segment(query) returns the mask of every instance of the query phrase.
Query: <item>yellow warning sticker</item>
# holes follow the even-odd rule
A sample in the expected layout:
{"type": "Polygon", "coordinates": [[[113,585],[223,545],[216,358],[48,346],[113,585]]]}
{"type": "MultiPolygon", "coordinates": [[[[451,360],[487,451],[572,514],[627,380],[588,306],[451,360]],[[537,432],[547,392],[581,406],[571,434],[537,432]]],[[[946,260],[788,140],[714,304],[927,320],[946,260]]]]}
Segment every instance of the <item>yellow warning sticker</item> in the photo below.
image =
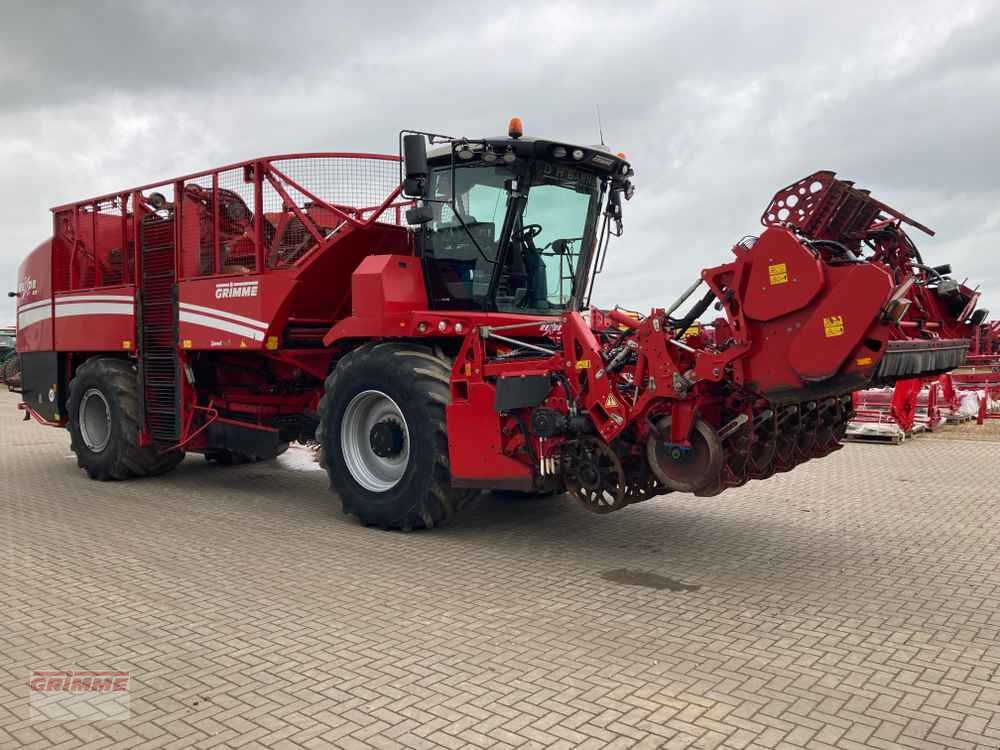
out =
{"type": "Polygon", "coordinates": [[[695,324],[685,330],[681,337],[682,340],[697,336],[701,333],[700,326],[697,324],[695,324]]]}
{"type": "Polygon", "coordinates": [[[832,316],[830,317],[824,317],[823,320],[824,331],[826,337],[836,337],[844,334],[844,324],[842,316],[832,316]]]}
{"type": "Polygon", "coordinates": [[[245,340],[241,340],[240,344],[240,348],[242,349],[246,349],[248,345],[247,344],[245,340]]]}
{"type": "Polygon", "coordinates": [[[575,366],[577,370],[587,369],[590,369],[590,364],[591,366],[590,360],[577,360],[575,366]]]}
{"type": "Polygon", "coordinates": [[[617,408],[619,405],[619,403],[613,395],[614,394],[608,394],[604,402],[605,408],[617,408]]]}
{"type": "Polygon", "coordinates": [[[269,350],[277,350],[279,342],[277,336],[268,336],[264,347],[269,350]]]}
{"type": "Polygon", "coordinates": [[[779,263],[777,264],[769,265],[768,270],[769,271],[770,283],[772,285],[787,283],[788,280],[787,267],[785,263],[779,263]]]}
{"type": "Polygon", "coordinates": [[[184,339],[182,343],[182,347],[186,349],[188,349],[192,348],[192,340],[188,339],[184,339]]]}
{"type": "Polygon", "coordinates": [[[866,366],[871,365],[873,361],[871,357],[864,357],[856,359],[856,364],[859,366],[866,366]]]}

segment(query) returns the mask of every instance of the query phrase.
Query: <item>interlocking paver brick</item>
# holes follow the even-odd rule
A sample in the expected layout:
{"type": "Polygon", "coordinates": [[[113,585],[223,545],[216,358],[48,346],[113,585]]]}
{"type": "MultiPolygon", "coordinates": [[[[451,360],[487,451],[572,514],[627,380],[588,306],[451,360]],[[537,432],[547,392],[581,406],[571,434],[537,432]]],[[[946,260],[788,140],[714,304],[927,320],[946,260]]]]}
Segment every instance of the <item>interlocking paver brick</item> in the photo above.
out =
{"type": "Polygon", "coordinates": [[[987,470],[1000,462],[1000,442],[916,439],[898,447],[849,446],[833,456],[709,500],[673,495],[603,518],[578,510],[569,498],[507,504],[487,495],[453,527],[408,535],[365,529],[338,512],[322,472],[291,471],[275,463],[222,468],[191,457],[169,476],[147,481],[99,484],[87,481],[69,456],[66,432],[18,422],[14,396],[0,393],[0,555],[4,617],[0,624],[0,747],[535,748],[991,748],[1000,745],[1000,488],[987,470]],[[132,715],[127,721],[97,724],[28,721],[28,675],[33,668],[128,669],[133,676],[132,715]],[[600,574],[625,568],[699,585],[699,591],[674,592],[613,583],[600,574]]]}

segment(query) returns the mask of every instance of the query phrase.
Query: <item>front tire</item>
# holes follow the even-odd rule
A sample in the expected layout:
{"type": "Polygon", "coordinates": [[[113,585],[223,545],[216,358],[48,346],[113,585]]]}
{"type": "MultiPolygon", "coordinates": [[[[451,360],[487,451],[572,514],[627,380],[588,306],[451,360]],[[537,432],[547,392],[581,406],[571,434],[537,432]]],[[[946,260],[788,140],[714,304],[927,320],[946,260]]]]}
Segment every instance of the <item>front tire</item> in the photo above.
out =
{"type": "Polygon", "coordinates": [[[76,455],[78,466],[84,469],[91,479],[106,481],[158,475],[171,470],[184,458],[184,451],[176,450],[160,453],[152,446],[139,447],[140,421],[138,376],[134,366],[126,360],[109,358],[92,358],[79,367],[69,385],[68,413],[71,448],[76,455]]]}
{"type": "Polygon", "coordinates": [[[320,421],[316,436],[322,449],[321,460],[335,491],[341,496],[344,511],[358,516],[363,524],[405,530],[439,525],[450,520],[475,493],[451,488],[445,408],[450,402],[450,367],[426,347],[408,343],[382,343],[360,347],[342,358],[328,378],[319,407],[320,421]]]}

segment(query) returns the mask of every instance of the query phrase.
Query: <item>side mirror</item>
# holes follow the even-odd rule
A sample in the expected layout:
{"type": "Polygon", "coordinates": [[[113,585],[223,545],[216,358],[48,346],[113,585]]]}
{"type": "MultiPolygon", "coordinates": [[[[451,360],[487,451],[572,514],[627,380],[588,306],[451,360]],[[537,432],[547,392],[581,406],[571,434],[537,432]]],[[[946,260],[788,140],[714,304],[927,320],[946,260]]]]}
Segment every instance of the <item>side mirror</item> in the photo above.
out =
{"type": "Polygon", "coordinates": [[[405,175],[402,193],[408,197],[418,198],[426,196],[428,170],[426,144],[425,136],[419,134],[405,134],[403,138],[403,153],[405,168],[405,175]]]}

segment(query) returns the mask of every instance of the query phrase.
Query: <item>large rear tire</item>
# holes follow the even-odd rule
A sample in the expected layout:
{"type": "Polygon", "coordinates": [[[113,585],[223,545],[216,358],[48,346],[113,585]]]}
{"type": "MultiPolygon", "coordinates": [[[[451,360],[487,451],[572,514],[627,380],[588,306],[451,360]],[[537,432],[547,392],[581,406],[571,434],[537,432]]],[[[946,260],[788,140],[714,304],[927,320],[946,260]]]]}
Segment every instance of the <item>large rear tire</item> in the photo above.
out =
{"type": "Polygon", "coordinates": [[[476,493],[451,487],[445,408],[450,402],[448,364],[427,348],[413,343],[385,343],[364,346],[343,357],[325,382],[325,394],[319,404],[320,423],[315,436],[321,447],[321,462],[329,476],[332,488],[340,495],[345,513],[355,514],[365,525],[404,530],[441,525],[451,519],[476,493]]]}
{"type": "Polygon", "coordinates": [[[106,481],[158,475],[171,470],[184,458],[184,451],[177,450],[161,453],[152,446],[140,447],[138,443],[140,431],[139,388],[137,370],[126,360],[110,358],[92,358],[79,367],[69,385],[68,415],[72,449],[77,457],[78,466],[84,469],[91,479],[106,481]]]}

